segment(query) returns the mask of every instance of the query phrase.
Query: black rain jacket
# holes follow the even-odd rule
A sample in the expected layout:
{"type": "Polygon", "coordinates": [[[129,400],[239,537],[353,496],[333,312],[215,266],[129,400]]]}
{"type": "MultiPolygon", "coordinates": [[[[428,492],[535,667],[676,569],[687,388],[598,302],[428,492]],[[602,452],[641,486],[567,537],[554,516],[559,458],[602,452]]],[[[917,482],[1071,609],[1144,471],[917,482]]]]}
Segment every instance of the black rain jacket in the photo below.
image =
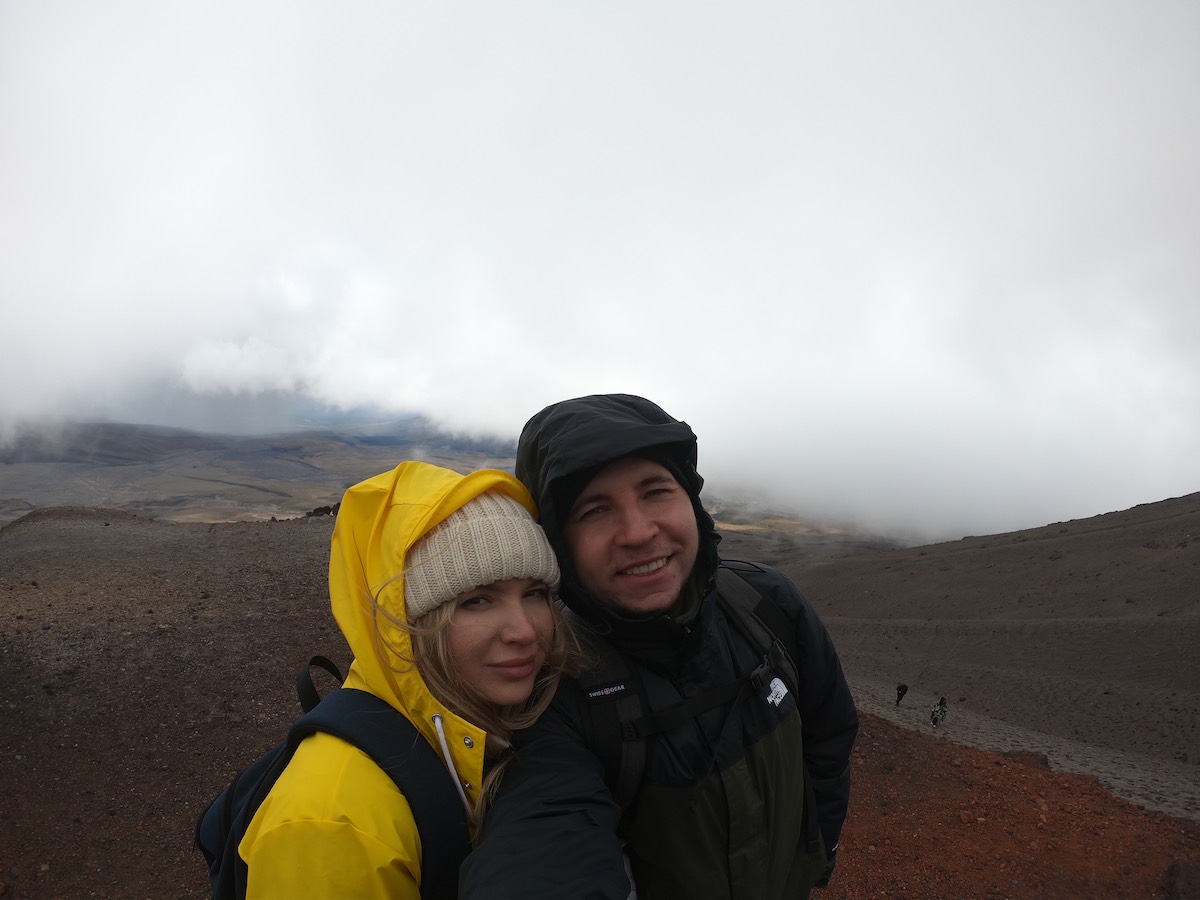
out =
{"type": "MultiPolygon", "coordinates": [[[[782,698],[744,695],[650,738],[641,788],[627,811],[619,809],[606,782],[606,763],[599,758],[588,701],[577,682],[565,678],[551,707],[534,726],[517,736],[514,756],[486,818],[480,844],[463,866],[459,896],[481,898],[626,898],[631,890],[624,861],[628,856],[640,898],[798,898],[830,872],[849,797],[849,761],[859,719],[830,636],[806,599],[784,575],[766,567],[741,564],[737,574],[780,607],[794,627],[801,654],[795,661],[799,687],[782,698]],[[816,808],[806,806],[805,774],[816,808]],[[824,849],[813,867],[814,840],[824,849]]],[[[696,439],[690,427],[641,397],[605,395],[566,401],[543,410],[526,425],[518,447],[517,474],[537,499],[543,525],[559,556],[563,577],[562,596],[585,628],[621,649],[640,675],[645,706],[654,711],[717,691],[754,670],[762,656],[716,603],[717,532],[698,498],[703,482],[696,470],[696,439]],[[581,588],[565,551],[561,524],[578,493],[602,466],[627,454],[649,457],[669,468],[692,498],[700,533],[700,549],[691,585],[670,612],[649,618],[632,618],[594,602],[581,588]]]]}

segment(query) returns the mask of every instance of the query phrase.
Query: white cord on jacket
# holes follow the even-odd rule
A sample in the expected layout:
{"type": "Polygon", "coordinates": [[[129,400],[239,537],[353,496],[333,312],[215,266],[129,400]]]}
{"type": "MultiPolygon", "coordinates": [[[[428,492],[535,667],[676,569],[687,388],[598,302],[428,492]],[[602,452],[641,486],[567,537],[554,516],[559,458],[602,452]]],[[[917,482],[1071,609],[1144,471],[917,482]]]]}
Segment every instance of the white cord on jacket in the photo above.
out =
{"type": "Polygon", "coordinates": [[[440,714],[436,714],[431,718],[438,736],[442,752],[458,794],[463,804],[469,822],[472,812],[470,805],[463,788],[449,749],[443,726],[443,718],[440,714]]]}

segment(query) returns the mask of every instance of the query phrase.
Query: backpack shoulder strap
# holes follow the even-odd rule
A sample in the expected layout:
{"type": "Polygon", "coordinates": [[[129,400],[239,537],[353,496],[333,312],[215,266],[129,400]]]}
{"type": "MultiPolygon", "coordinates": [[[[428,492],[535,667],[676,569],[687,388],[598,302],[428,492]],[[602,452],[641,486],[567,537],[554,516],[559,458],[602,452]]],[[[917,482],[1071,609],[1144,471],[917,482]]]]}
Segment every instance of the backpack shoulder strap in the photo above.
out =
{"type": "Polygon", "coordinates": [[[605,766],[607,782],[616,802],[624,810],[629,808],[639,788],[645,766],[646,748],[645,739],[631,730],[631,724],[641,717],[644,709],[641,679],[624,654],[602,637],[589,632],[588,645],[595,661],[578,679],[585,696],[586,711],[591,729],[592,748],[605,766]]]}
{"type": "Polygon", "coordinates": [[[445,765],[430,745],[410,721],[384,701],[365,691],[343,688],[332,692],[293,725],[289,732],[288,743],[293,750],[305,738],[317,732],[329,733],[356,746],[373,759],[394,781],[409,803],[422,843],[421,898],[456,897],[459,867],[471,848],[465,812],[445,765]]]}
{"type": "Polygon", "coordinates": [[[308,663],[299,670],[296,682],[298,699],[305,714],[315,708],[321,700],[321,696],[312,678],[312,667],[318,667],[328,673],[340,686],[343,682],[344,678],[340,670],[334,662],[322,655],[316,655],[311,657],[308,663]]]}
{"type": "Polygon", "coordinates": [[[763,595],[737,573],[750,564],[735,563],[736,568],[723,562],[717,570],[718,599],[722,601],[723,608],[742,632],[765,655],[777,643],[782,651],[782,661],[793,690],[798,690],[799,661],[802,653],[796,629],[777,601],[768,595],[763,595]]]}
{"type": "MultiPolygon", "coordinates": [[[[754,566],[747,563],[736,563],[732,567],[723,562],[717,573],[718,597],[725,601],[724,607],[738,628],[765,653],[769,653],[773,645],[780,648],[780,662],[785,668],[785,674],[798,697],[802,688],[799,682],[799,665],[803,651],[796,629],[778,602],[769,595],[763,596],[737,573],[754,566]]],[[[804,776],[806,828],[806,851],[817,852],[821,845],[818,813],[812,782],[806,767],[804,776]]]]}

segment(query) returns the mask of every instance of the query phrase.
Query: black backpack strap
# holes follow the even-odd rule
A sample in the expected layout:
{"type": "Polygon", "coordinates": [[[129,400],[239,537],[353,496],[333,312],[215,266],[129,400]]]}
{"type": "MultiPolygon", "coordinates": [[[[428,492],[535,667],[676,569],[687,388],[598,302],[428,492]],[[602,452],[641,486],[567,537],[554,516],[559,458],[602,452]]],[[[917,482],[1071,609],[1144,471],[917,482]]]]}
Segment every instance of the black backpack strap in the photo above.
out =
{"type": "Polygon", "coordinates": [[[321,702],[321,697],[314,683],[311,670],[314,666],[322,669],[331,675],[340,686],[344,680],[342,673],[335,663],[323,655],[315,655],[298,671],[296,684],[298,697],[302,708],[306,713],[315,708],[321,702]]]}
{"type": "Polygon", "coordinates": [[[674,729],[708,710],[727,704],[739,696],[746,687],[748,680],[758,679],[768,670],[764,664],[747,678],[742,678],[702,695],[691,697],[673,705],[622,723],[624,741],[628,743],[638,739],[643,739],[657,733],[674,729]]]}
{"type": "MultiPolygon", "coordinates": [[[[765,653],[769,653],[773,643],[781,648],[780,660],[791,688],[799,696],[799,666],[802,650],[796,629],[779,604],[768,596],[764,596],[739,576],[733,568],[722,565],[717,572],[718,598],[726,601],[725,608],[730,617],[748,638],[765,653]]],[[[805,793],[805,809],[808,820],[806,849],[811,853],[820,847],[819,817],[812,782],[806,768],[804,781],[805,793]]]]}
{"type": "Polygon", "coordinates": [[[645,765],[646,747],[643,737],[628,732],[626,724],[640,718],[644,709],[641,679],[624,655],[610,643],[593,633],[588,633],[589,648],[596,661],[578,680],[587,700],[586,706],[591,726],[592,748],[605,765],[607,782],[615,800],[623,810],[628,810],[639,788],[645,765]]]}
{"type": "Polygon", "coordinates": [[[410,721],[383,700],[365,691],[343,688],[332,692],[291,727],[287,742],[294,748],[305,738],[318,731],[331,734],[356,746],[369,756],[393,779],[410,806],[421,840],[421,894],[424,899],[457,897],[459,867],[471,849],[465,811],[443,761],[410,721]]]}
{"type": "Polygon", "coordinates": [[[727,615],[742,632],[764,655],[769,653],[775,644],[782,651],[779,661],[784,667],[789,686],[793,691],[799,691],[799,663],[801,650],[794,625],[775,600],[761,594],[732,568],[723,564],[717,570],[716,577],[718,596],[727,615]]]}

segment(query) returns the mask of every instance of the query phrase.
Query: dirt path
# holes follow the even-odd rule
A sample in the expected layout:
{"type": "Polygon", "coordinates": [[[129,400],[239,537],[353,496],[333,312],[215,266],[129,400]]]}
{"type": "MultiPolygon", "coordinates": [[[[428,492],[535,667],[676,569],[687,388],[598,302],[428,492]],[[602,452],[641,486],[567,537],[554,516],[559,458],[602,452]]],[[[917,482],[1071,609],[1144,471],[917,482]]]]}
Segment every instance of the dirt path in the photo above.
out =
{"type": "Polygon", "coordinates": [[[1045,758],[1052,770],[1090,775],[1115,795],[1149,810],[1200,822],[1200,767],[1132,752],[1117,751],[1055,736],[979,714],[950,700],[946,717],[937,728],[930,724],[930,709],[939,698],[918,690],[910,690],[898,707],[895,702],[896,684],[853,678],[854,695],[860,708],[889,722],[952,742],[1002,753],[1024,751],[1045,758]]]}

